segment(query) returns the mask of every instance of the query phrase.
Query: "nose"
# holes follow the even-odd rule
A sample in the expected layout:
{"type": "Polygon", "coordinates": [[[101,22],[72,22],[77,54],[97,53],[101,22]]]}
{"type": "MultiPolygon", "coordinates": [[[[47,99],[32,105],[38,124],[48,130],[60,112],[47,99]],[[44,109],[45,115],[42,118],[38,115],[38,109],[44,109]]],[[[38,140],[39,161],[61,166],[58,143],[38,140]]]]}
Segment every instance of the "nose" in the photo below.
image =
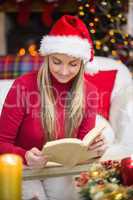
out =
{"type": "Polygon", "coordinates": [[[65,66],[61,66],[61,74],[64,75],[64,76],[69,74],[69,71],[68,66],[64,65],[65,66]]]}

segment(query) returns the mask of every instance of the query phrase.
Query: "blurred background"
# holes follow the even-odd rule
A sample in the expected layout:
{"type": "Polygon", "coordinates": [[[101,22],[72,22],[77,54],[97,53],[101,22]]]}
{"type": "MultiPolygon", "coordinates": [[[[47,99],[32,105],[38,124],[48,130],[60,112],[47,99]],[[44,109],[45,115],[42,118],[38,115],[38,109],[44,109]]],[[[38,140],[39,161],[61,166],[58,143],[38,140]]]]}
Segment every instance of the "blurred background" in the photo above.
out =
{"type": "Polygon", "coordinates": [[[103,56],[108,57],[112,57],[121,61],[126,64],[131,71],[133,71],[133,0],[77,0],[0,0],[0,56],[13,55],[26,56],[24,55],[38,56],[38,50],[42,36],[48,33],[51,27],[58,18],[65,14],[77,15],[85,22],[92,37],[94,42],[95,51],[95,55],[103,56]]]}

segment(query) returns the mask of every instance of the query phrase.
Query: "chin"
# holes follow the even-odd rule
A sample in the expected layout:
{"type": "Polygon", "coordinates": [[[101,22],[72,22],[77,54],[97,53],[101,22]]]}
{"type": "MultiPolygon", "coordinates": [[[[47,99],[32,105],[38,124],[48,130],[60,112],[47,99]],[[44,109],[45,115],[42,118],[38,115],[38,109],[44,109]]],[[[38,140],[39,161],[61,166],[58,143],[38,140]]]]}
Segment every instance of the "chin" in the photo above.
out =
{"type": "Polygon", "coordinates": [[[70,81],[70,79],[64,80],[66,79],[58,79],[58,82],[62,83],[66,83],[70,81]]]}

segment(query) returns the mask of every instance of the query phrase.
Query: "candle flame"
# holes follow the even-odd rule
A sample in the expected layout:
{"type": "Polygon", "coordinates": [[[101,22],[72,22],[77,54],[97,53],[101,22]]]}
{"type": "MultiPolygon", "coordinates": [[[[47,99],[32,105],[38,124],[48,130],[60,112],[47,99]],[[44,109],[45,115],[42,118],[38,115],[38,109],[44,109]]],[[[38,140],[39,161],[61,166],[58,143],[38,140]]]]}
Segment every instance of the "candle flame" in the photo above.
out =
{"type": "Polygon", "coordinates": [[[17,161],[16,163],[16,157],[12,155],[6,155],[1,159],[4,159],[2,160],[8,164],[12,165],[16,165],[17,161]]]}

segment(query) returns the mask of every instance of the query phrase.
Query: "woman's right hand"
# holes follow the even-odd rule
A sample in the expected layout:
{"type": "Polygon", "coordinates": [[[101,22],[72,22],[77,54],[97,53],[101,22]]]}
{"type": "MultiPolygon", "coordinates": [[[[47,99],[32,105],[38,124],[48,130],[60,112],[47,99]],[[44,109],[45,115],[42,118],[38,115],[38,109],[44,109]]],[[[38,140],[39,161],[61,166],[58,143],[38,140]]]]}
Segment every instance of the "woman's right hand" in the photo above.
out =
{"type": "Polygon", "coordinates": [[[30,150],[26,152],[25,157],[26,161],[28,166],[32,168],[43,168],[46,164],[48,161],[48,157],[43,155],[43,153],[37,148],[35,147],[30,150]]]}

